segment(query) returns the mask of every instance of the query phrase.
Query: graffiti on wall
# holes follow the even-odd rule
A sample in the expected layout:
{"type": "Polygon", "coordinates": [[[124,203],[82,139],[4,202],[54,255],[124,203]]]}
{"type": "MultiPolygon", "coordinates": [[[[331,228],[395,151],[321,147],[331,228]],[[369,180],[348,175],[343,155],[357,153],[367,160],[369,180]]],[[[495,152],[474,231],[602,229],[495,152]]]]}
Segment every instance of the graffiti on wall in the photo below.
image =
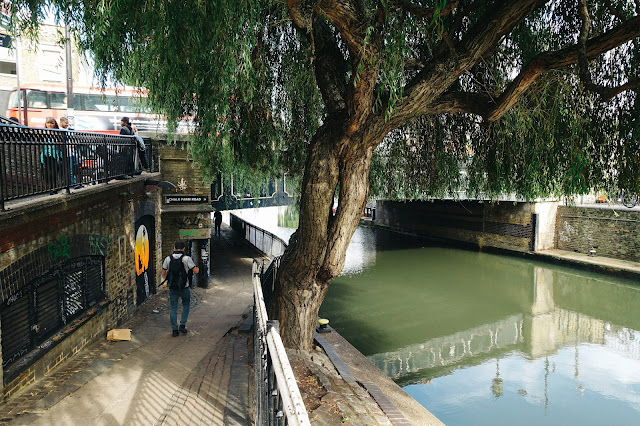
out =
{"type": "Polygon", "coordinates": [[[179,219],[173,219],[173,226],[180,228],[196,228],[200,225],[202,220],[204,216],[201,214],[199,214],[194,217],[187,217],[179,219]]]}
{"type": "Polygon", "coordinates": [[[136,284],[137,290],[137,305],[140,305],[149,296],[153,286],[153,268],[152,249],[155,245],[154,237],[155,235],[155,224],[153,216],[146,215],[137,220],[135,225],[136,233],[135,246],[134,244],[135,258],[136,284]]]}
{"type": "Polygon", "coordinates": [[[56,241],[50,243],[47,248],[51,261],[55,261],[58,259],[71,259],[71,248],[68,241],[66,236],[62,236],[56,241]]]}
{"type": "Polygon", "coordinates": [[[150,249],[149,244],[149,237],[147,229],[144,225],[140,225],[137,229],[135,247],[135,253],[136,275],[144,280],[144,288],[145,298],[149,296],[149,282],[147,270],[148,270],[150,249]]]}
{"type": "Polygon", "coordinates": [[[46,249],[49,255],[49,259],[53,262],[67,260],[77,256],[80,253],[72,253],[73,250],[81,250],[83,254],[106,256],[110,244],[113,236],[89,235],[79,235],[70,237],[66,236],[62,236],[56,240],[48,244],[46,249]],[[87,245],[88,249],[83,251],[87,245]]]}
{"type": "Polygon", "coordinates": [[[90,253],[92,255],[97,255],[106,256],[108,247],[111,242],[112,236],[106,236],[89,235],[89,239],[90,253]]]}

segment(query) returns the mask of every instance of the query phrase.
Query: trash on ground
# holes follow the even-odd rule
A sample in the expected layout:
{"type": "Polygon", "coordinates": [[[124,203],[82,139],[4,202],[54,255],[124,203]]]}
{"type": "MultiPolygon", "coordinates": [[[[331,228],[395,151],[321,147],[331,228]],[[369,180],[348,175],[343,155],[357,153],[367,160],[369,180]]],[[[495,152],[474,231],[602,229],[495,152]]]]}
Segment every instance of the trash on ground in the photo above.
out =
{"type": "Polygon", "coordinates": [[[108,331],[107,336],[107,340],[112,341],[126,341],[131,340],[131,329],[113,329],[108,331]]]}

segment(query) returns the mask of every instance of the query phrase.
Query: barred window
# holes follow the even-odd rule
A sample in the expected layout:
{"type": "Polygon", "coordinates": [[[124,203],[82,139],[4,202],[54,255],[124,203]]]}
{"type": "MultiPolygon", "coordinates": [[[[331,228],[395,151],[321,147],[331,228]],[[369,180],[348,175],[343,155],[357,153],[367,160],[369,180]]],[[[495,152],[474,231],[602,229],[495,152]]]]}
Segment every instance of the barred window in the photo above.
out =
{"type": "Polygon", "coordinates": [[[3,369],[7,368],[54,334],[71,321],[77,318],[104,298],[104,258],[100,256],[86,256],[67,261],[55,266],[45,274],[32,281],[19,292],[13,295],[1,306],[3,369]]]}

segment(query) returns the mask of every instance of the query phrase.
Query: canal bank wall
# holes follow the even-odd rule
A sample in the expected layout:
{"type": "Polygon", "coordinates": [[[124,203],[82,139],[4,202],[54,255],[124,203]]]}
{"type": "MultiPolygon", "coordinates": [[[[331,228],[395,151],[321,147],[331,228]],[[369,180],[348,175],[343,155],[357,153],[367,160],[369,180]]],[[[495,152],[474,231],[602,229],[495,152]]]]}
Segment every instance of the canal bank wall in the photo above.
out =
{"type": "Polygon", "coordinates": [[[640,262],[640,212],[636,210],[630,210],[624,207],[614,208],[591,208],[567,206],[560,206],[557,213],[556,230],[556,248],[560,250],[593,255],[635,262],[640,262]]]}
{"type": "Polygon", "coordinates": [[[483,202],[467,200],[398,201],[380,200],[376,202],[376,217],[375,224],[395,230],[417,234],[437,240],[452,241],[480,248],[495,248],[521,252],[528,252],[554,248],[555,242],[556,217],[559,202],[554,201],[544,202],[483,202]]]}
{"type": "Polygon", "coordinates": [[[486,203],[467,201],[424,201],[402,202],[379,200],[376,205],[376,220],[366,220],[364,224],[376,226],[467,248],[499,253],[532,256],[543,261],[640,281],[640,210],[621,209],[617,206],[563,206],[558,202],[517,203],[512,202],[486,203]]]}
{"type": "Polygon", "coordinates": [[[554,250],[631,262],[640,263],[640,211],[613,206],[564,206],[557,202],[507,202],[495,203],[472,201],[435,200],[431,201],[410,201],[404,202],[381,200],[376,202],[376,218],[372,224],[397,231],[411,233],[432,239],[480,249],[529,253],[541,253],[547,250],[554,250]]]}

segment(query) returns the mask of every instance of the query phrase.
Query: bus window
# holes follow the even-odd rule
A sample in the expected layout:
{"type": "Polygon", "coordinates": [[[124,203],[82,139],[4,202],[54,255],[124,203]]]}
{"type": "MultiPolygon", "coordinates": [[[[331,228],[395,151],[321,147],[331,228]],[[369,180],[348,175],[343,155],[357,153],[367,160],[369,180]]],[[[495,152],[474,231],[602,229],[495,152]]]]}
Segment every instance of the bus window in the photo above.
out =
{"type": "Polygon", "coordinates": [[[117,111],[117,105],[115,96],[109,96],[88,94],[84,96],[84,104],[85,110],[90,111],[117,111]]]}
{"type": "Polygon", "coordinates": [[[123,96],[119,97],[120,105],[120,111],[126,112],[137,113],[151,113],[151,109],[144,105],[144,101],[141,97],[137,96],[127,97],[123,96]]]}
{"type": "Polygon", "coordinates": [[[20,102],[20,106],[22,109],[23,105],[23,100],[22,95],[24,91],[22,90],[19,92],[15,90],[10,93],[8,103],[8,108],[18,108],[18,99],[20,102]]]}
{"type": "Polygon", "coordinates": [[[32,91],[27,91],[27,102],[28,108],[43,109],[47,109],[47,96],[46,92],[40,91],[36,91],[30,90],[32,91]]]}
{"type": "Polygon", "coordinates": [[[49,98],[50,108],[55,109],[66,109],[67,107],[67,97],[66,93],[54,92],[50,92],[49,94],[49,98]]]}
{"type": "Polygon", "coordinates": [[[127,96],[118,96],[118,99],[119,111],[124,112],[130,112],[129,106],[129,102],[130,98],[127,96]]]}

